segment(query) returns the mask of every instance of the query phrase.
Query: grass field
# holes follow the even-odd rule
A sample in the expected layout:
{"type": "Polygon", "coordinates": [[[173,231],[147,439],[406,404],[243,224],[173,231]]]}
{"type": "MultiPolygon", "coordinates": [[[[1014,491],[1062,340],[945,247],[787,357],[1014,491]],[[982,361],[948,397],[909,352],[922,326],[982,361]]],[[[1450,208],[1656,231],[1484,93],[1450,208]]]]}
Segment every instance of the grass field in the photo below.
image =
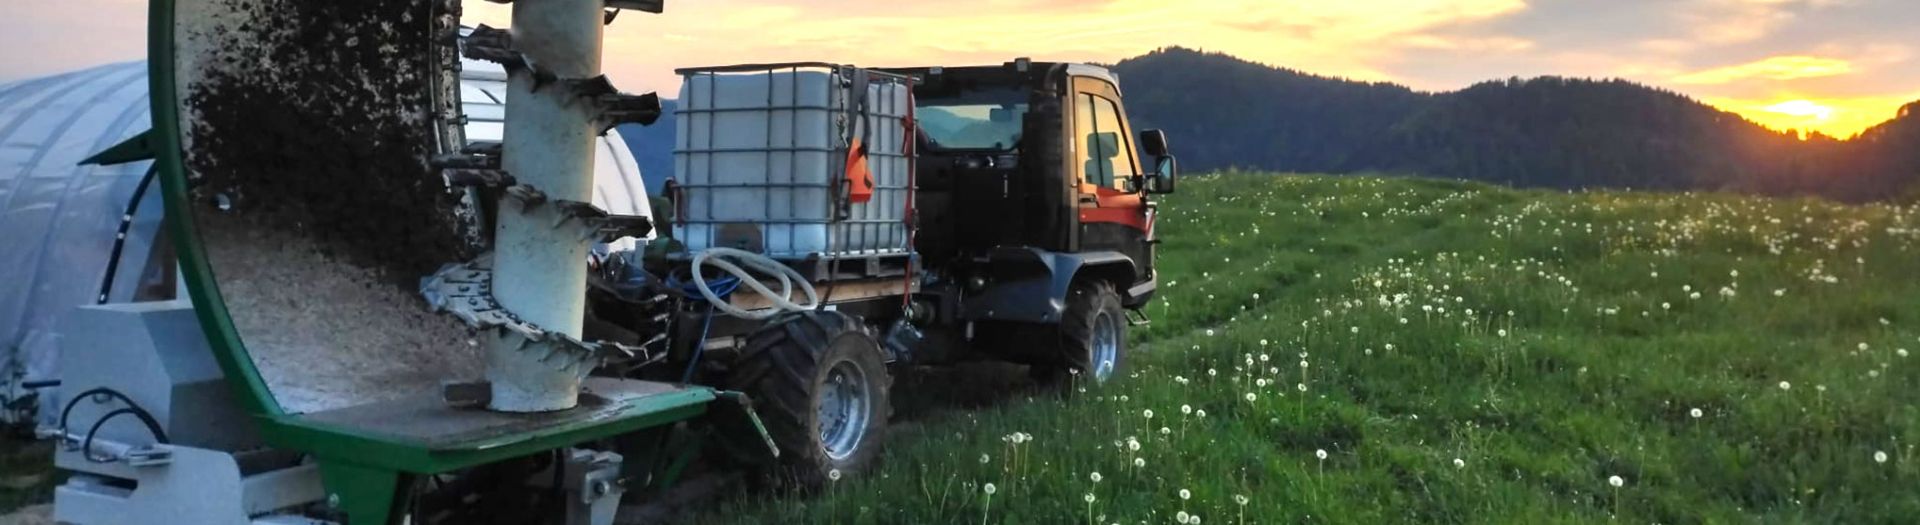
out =
{"type": "MultiPolygon", "coordinates": [[[[895,434],[883,468],[864,477],[847,477],[817,496],[742,496],[723,500],[694,520],[706,523],[1181,523],[1489,523],[1913,523],[1920,508],[1920,370],[1910,351],[1920,350],[1920,209],[1712,195],[1532,192],[1439,180],[1235,174],[1193,177],[1163,203],[1161,294],[1120,380],[1064,400],[1027,392],[977,411],[906,409],[923,415],[895,434]]],[[[0,509],[47,498],[46,451],[1,443],[0,509]]]]}
{"type": "Polygon", "coordinates": [[[1912,523],[1920,509],[1920,362],[1909,356],[1920,340],[1920,209],[1709,195],[1533,192],[1433,180],[1237,174],[1192,177],[1163,205],[1161,294],[1150,329],[1138,331],[1125,378],[1066,400],[1025,396],[989,410],[949,412],[896,434],[883,468],[812,497],[745,496],[722,503],[698,520],[715,523],[1378,523],[1382,522],[1603,523],[1912,523]]]}

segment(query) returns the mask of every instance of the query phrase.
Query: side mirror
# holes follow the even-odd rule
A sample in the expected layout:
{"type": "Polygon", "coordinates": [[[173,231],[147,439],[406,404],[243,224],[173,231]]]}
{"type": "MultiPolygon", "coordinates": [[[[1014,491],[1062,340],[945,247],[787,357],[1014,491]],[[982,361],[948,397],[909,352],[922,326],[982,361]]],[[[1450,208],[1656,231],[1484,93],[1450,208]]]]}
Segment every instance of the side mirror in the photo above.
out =
{"type": "Polygon", "coordinates": [[[1157,157],[1161,157],[1169,155],[1169,148],[1165,134],[1162,130],[1155,129],[1143,131],[1140,135],[1140,144],[1142,149],[1148,156],[1157,157]]]}
{"type": "Polygon", "coordinates": [[[1154,159],[1153,170],[1144,178],[1144,192],[1152,194],[1169,194],[1174,192],[1178,169],[1176,158],[1170,154],[1167,138],[1162,130],[1155,129],[1143,131],[1140,135],[1139,146],[1144,153],[1154,159]]]}
{"type": "Polygon", "coordinates": [[[1171,155],[1156,156],[1156,164],[1152,173],[1145,178],[1145,192],[1153,194],[1169,194],[1174,193],[1178,174],[1177,158],[1171,155]]]}

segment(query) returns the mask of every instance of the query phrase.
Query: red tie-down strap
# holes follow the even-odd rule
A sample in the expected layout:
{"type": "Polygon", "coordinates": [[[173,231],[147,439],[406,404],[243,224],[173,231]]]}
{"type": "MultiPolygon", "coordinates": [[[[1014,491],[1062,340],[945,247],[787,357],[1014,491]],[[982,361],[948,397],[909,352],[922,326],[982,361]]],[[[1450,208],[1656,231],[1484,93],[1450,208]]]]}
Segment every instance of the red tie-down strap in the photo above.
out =
{"type": "Polygon", "coordinates": [[[907,93],[906,116],[903,121],[904,135],[902,151],[906,158],[907,172],[907,184],[905,193],[903,220],[905,224],[907,247],[909,259],[904,272],[902,300],[903,311],[910,310],[911,306],[915,261],[911,260],[915,255],[915,233],[917,232],[915,198],[917,191],[917,119],[914,107],[916,103],[913,92],[913,84],[910,79],[906,85],[907,93]]]}

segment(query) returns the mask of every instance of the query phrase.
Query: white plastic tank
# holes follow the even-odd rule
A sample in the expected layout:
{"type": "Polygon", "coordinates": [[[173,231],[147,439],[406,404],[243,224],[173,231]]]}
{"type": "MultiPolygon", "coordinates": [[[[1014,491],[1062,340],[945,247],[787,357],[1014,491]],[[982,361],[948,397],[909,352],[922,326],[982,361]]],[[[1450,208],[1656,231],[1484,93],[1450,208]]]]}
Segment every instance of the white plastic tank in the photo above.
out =
{"type": "Polygon", "coordinates": [[[684,79],[676,112],[675,181],[679,190],[673,236],[693,251],[719,246],[744,249],[787,260],[898,255],[907,253],[907,231],[903,221],[908,190],[905,135],[910,102],[908,79],[844,66],[820,64],[681,69],[684,79]],[[874,185],[872,198],[866,203],[841,202],[849,144],[858,137],[866,146],[874,185]],[[861,75],[867,78],[864,98],[855,84],[861,75]]]}

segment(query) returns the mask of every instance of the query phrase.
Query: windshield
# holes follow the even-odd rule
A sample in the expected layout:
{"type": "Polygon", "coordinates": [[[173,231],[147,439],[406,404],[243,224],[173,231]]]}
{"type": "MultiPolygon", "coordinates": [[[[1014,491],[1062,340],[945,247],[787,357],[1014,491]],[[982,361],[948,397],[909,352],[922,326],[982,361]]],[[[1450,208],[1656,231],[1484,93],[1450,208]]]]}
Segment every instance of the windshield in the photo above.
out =
{"type": "Polygon", "coordinates": [[[918,98],[916,110],[920,128],[938,149],[982,149],[1005,150],[1014,149],[1021,137],[1022,125],[1028,106],[1024,90],[1006,88],[968,91],[945,97],[918,98]]]}

